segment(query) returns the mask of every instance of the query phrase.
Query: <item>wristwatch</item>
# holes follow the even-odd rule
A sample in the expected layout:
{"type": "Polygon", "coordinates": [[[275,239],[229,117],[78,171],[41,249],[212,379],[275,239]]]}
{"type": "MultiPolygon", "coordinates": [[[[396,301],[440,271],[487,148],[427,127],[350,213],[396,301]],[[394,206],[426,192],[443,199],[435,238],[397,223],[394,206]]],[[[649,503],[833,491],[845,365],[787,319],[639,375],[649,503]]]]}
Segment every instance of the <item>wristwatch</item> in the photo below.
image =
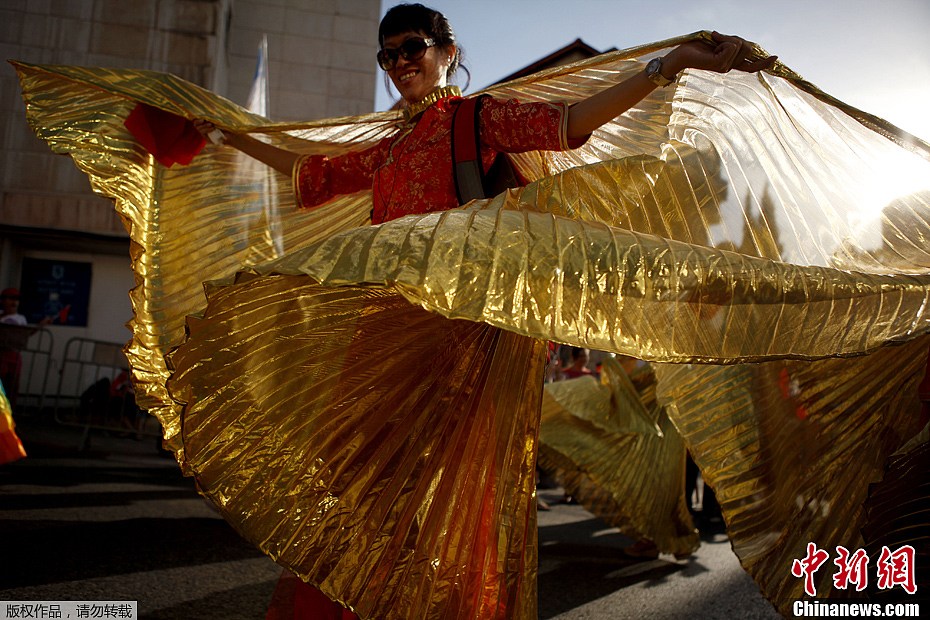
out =
{"type": "Polygon", "coordinates": [[[661,72],[663,64],[663,58],[654,58],[646,65],[645,74],[648,79],[660,87],[665,87],[674,82],[678,78],[677,74],[670,79],[664,76],[661,72]]]}

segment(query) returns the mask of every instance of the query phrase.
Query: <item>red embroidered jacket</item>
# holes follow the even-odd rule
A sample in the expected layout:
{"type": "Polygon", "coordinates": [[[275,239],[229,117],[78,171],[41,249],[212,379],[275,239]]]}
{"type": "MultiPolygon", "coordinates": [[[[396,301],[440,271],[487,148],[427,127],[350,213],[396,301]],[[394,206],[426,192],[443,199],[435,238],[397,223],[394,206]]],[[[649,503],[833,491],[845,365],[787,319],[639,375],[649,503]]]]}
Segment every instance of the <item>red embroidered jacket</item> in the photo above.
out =
{"type": "MultiPolygon", "coordinates": [[[[331,158],[319,155],[302,156],[294,166],[293,182],[298,205],[307,208],[322,204],[335,196],[371,188],[373,192],[373,223],[379,223],[411,214],[447,210],[458,206],[452,169],[451,130],[453,112],[462,99],[454,97],[440,100],[425,110],[417,122],[367,149],[331,158]]],[[[488,97],[482,104],[480,114],[481,158],[487,171],[499,152],[516,153],[534,150],[566,150],[580,146],[583,142],[569,144],[567,137],[567,104],[520,103],[516,100],[497,100],[488,97]]]]}

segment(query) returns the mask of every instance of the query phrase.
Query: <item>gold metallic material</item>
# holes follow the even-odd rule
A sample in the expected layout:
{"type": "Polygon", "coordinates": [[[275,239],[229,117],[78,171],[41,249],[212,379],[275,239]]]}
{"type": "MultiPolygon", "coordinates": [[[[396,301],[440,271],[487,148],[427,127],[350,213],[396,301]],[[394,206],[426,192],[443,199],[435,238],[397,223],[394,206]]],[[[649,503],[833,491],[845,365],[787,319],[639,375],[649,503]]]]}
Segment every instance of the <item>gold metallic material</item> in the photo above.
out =
{"type": "Polygon", "coordinates": [[[0,382],[0,464],[4,464],[18,460],[27,456],[26,452],[21,441],[15,431],[15,423],[13,417],[12,407],[10,402],[6,395],[2,382],[0,382]]]}
{"type": "Polygon", "coordinates": [[[655,377],[647,366],[637,373],[637,388],[613,356],[603,359],[600,381],[587,377],[546,384],[542,403],[540,429],[539,466],[552,473],[569,494],[590,511],[634,540],[647,539],[653,541],[660,552],[681,555],[695,551],[699,545],[699,537],[685,503],[685,449],[682,439],[655,397],[655,377]]]}
{"type": "Polygon", "coordinates": [[[170,358],[179,370],[170,381],[171,393],[188,405],[184,413],[184,446],[205,494],[230,522],[281,564],[366,618],[534,618],[536,605],[535,450],[541,382],[546,362],[545,343],[473,322],[448,320],[414,307],[390,290],[361,287],[324,288],[296,276],[243,277],[234,285],[210,289],[207,316],[189,321],[190,340],[170,358]]]}
{"type": "MultiPolygon", "coordinates": [[[[657,91],[573,152],[517,154],[513,161],[531,185],[454,211],[409,217],[368,228],[370,192],[345,196],[307,212],[296,211],[286,179],[249,164],[229,148],[209,145],[188,167],[163,168],[132,139],[121,123],[137,101],[234,131],[248,131],[298,152],[335,154],[372,145],[403,124],[399,111],[306,123],[273,124],[178,78],[140,71],[17,64],[30,124],[56,152],[69,154],[99,192],[114,199],[133,242],[133,339],[127,349],[140,404],[158,417],[180,462],[235,527],[272,557],[366,618],[388,618],[404,609],[446,617],[534,617],[535,533],[531,505],[539,392],[538,339],[550,339],[661,362],[725,364],[660,369],[658,390],[672,420],[722,501],[735,549],[766,595],[782,606],[797,592],[789,561],[802,541],[855,545],[866,490],[888,456],[914,434],[913,379],[928,349],[904,344],[930,331],[930,144],[831,98],[780,63],[763,75],[685,72],[674,86],[657,91]],[[797,376],[809,424],[781,425],[784,403],[771,395],[773,372],[797,376]],[[818,482],[821,471],[835,477],[832,486],[818,482]],[[870,354],[856,359],[806,360],[870,354]],[[807,512],[790,509],[798,497],[807,512]]],[[[487,91],[496,96],[573,102],[642,70],[649,59],[698,34],[604,55],[513,81],[487,91]]]]}
{"type": "MultiPolygon", "coordinates": [[[[38,136],[46,140],[55,152],[70,154],[78,168],[87,173],[96,192],[112,198],[129,231],[136,286],[130,293],[134,314],[130,327],[134,337],[125,350],[132,367],[137,402],[161,421],[167,446],[176,453],[183,465],[179,415],[181,409],[170,399],[164,387],[169,375],[164,356],[184,339],[184,316],[200,311],[204,304],[203,281],[229,276],[243,266],[268,260],[292,248],[325,238],[336,232],[369,223],[370,193],[363,193],[305,212],[295,211],[290,184],[228,148],[209,145],[188,167],[163,168],[135,142],[122,123],[138,101],[190,118],[207,118],[228,129],[255,127],[268,121],[245,111],[222,98],[172,76],[152,72],[73,67],[41,67],[15,63],[22,81],[28,119],[38,136]]],[[[277,130],[265,134],[274,143],[303,152],[339,152],[353,146],[372,144],[391,133],[398,117],[372,115],[343,121],[333,120],[318,122],[314,144],[277,130]]]]}
{"type": "Polygon", "coordinates": [[[415,118],[433,104],[441,99],[449,97],[461,97],[462,93],[461,89],[455,85],[441,87],[436,89],[419,101],[409,105],[403,109],[404,116],[405,120],[409,121],[415,118]]]}
{"type": "MultiPolygon", "coordinates": [[[[870,558],[880,558],[883,545],[893,552],[906,545],[912,546],[915,550],[915,583],[919,597],[930,588],[930,567],[927,562],[930,557],[927,553],[927,533],[930,529],[930,473],[926,465],[930,460],[930,428],[925,427],[920,435],[887,460],[882,482],[872,487],[865,505],[866,517],[862,532],[866,543],[864,547],[870,558]]],[[[873,600],[884,602],[901,602],[899,587],[892,590],[872,592],[873,600]]]]}
{"type": "MultiPolygon", "coordinates": [[[[923,423],[916,388],[926,369],[929,340],[926,336],[900,347],[885,347],[868,356],[847,359],[837,358],[808,362],[790,360],[723,366],[661,364],[657,368],[659,399],[669,402],[668,414],[681,433],[706,482],[711,485],[720,504],[734,552],[768,598],[787,616],[793,600],[805,597],[804,582],[789,574],[794,559],[804,559],[809,541],[834,555],[837,545],[853,551],[864,546],[865,502],[872,486],[882,481],[884,463],[901,445],[920,431],[923,423]]],[[[863,597],[864,593],[832,587],[833,566],[816,574],[817,599],[863,597]]],[[[873,525],[873,532],[881,533],[882,525],[873,525]]]]}
{"type": "MultiPolygon", "coordinates": [[[[927,305],[930,275],[866,274],[773,261],[530,210],[551,198],[543,184],[581,186],[588,169],[569,171],[463,209],[399,219],[374,227],[355,229],[256,268],[257,273],[303,274],[327,286],[361,283],[394,288],[414,304],[450,318],[484,322],[525,335],[659,361],[723,363],[781,357],[809,358],[871,351],[886,342],[910,338],[930,329],[930,309],[927,305]]],[[[618,168],[609,163],[594,168],[618,168]]]]}

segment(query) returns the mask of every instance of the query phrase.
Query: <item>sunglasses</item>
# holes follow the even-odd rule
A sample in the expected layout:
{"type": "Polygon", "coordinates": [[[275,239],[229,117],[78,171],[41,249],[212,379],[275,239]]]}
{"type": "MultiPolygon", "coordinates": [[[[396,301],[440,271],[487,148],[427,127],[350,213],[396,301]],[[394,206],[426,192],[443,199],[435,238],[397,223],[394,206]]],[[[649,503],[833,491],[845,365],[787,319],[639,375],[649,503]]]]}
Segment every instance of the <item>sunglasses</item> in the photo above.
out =
{"type": "Polygon", "coordinates": [[[399,57],[401,57],[406,60],[417,60],[423,57],[429,47],[435,46],[436,42],[430,38],[415,37],[405,40],[401,45],[396,48],[382,48],[377,54],[377,60],[380,67],[385,71],[389,71],[394,68],[399,57]]]}

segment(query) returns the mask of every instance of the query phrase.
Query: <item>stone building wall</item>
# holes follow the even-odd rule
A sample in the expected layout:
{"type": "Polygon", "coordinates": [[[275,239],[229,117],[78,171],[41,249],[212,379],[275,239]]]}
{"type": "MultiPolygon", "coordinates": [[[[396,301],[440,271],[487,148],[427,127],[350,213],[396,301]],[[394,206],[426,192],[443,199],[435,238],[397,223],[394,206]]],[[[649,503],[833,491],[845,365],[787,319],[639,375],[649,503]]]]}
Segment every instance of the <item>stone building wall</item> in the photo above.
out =
{"type": "Polygon", "coordinates": [[[269,37],[270,116],[275,120],[299,120],[368,113],[374,110],[377,39],[380,4],[377,0],[252,0],[248,1],[236,0],[232,7],[228,47],[229,71],[227,96],[237,102],[245,102],[252,81],[257,47],[263,32],[269,37]]]}
{"type": "MultiPolygon", "coordinates": [[[[49,64],[72,64],[151,69],[173,73],[244,105],[253,79],[258,45],[263,33],[269,38],[270,117],[275,120],[300,120],[371,112],[374,105],[376,37],[380,3],[374,0],[5,0],[0,5],[0,52],[4,58],[49,64]]],[[[0,156],[0,225],[44,228],[123,236],[122,228],[107,201],[91,194],[87,181],[66,158],[53,155],[27,126],[15,72],[7,65],[0,75],[0,100],[3,134],[0,156]]],[[[0,282],[7,275],[0,267],[0,282]]]]}
{"type": "MultiPolygon", "coordinates": [[[[245,105],[253,78],[259,41],[267,34],[269,54],[269,118],[279,121],[310,119],[372,112],[374,105],[379,0],[0,0],[0,58],[43,64],[71,64],[145,69],[170,72],[245,105]]],[[[87,328],[50,326],[58,350],[68,338],[78,337],[124,343],[130,336],[123,324],[132,316],[127,293],[134,283],[130,267],[128,237],[109,200],[92,193],[87,178],[64,156],[54,154],[28,127],[16,72],[5,62],[0,69],[0,288],[21,287],[22,267],[29,259],[91,263],[90,319],[87,328]]]]}

